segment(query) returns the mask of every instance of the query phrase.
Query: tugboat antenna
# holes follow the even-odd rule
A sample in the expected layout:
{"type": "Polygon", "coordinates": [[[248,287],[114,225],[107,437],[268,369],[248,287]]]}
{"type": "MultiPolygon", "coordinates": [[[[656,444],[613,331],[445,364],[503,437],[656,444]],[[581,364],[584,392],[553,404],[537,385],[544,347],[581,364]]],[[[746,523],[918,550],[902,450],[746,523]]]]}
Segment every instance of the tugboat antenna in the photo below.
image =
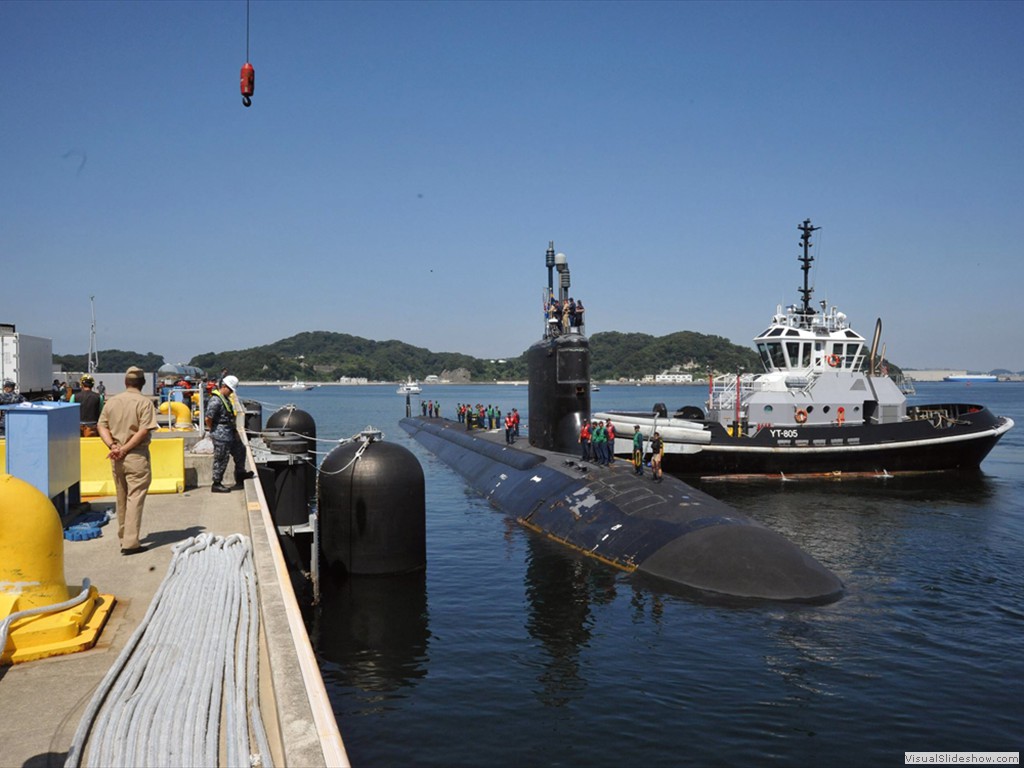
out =
{"type": "Polygon", "coordinates": [[[810,241],[811,233],[821,228],[811,226],[811,219],[806,219],[798,228],[802,233],[801,240],[803,252],[799,258],[804,275],[803,280],[803,288],[799,289],[803,300],[802,314],[810,315],[815,313],[810,303],[813,290],[809,285],[810,264],[814,259],[809,252],[812,245],[810,241]]]}

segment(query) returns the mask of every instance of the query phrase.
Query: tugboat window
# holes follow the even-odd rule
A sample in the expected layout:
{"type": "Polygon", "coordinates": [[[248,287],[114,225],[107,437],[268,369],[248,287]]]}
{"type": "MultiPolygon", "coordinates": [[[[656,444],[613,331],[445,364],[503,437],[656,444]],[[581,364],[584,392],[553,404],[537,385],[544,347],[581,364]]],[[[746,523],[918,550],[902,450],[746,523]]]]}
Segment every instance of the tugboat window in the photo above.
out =
{"type": "Polygon", "coordinates": [[[790,367],[806,366],[810,366],[810,355],[811,353],[810,344],[806,343],[792,342],[786,342],[786,350],[790,363],[790,367]]]}
{"type": "Polygon", "coordinates": [[[786,363],[785,356],[783,352],[781,343],[775,342],[766,344],[769,356],[774,368],[786,368],[786,363]]]}

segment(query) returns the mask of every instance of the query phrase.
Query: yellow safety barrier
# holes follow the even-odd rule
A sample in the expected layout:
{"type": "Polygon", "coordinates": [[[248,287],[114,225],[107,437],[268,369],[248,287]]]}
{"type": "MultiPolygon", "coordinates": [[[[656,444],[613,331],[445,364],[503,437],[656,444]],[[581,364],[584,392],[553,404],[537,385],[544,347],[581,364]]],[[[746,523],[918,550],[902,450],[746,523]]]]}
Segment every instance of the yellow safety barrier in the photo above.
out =
{"type": "MultiPolygon", "coordinates": [[[[153,477],[149,493],[182,493],[185,488],[184,455],[184,440],[180,438],[153,439],[150,444],[151,463],[153,477]]],[[[80,438],[81,474],[80,494],[84,497],[116,496],[110,462],[106,457],[109,452],[101,438],[80,438]]],[[[6,440],[0,437],[0,473],[6,468],[6,440]]]]}
{"type": "MultiPolygon", "coordinates": [[[[153,439],[150,443],[150,450],[152,477],[149,493],[182,493],[185,488],[184,453],[184,438],[168,438],[166,439],[153,439]]],[[[80,492],[83,497],[110,496],[116,495],[110,461],[106,458],[109,451],[100,438],[81,438],[81,479],[80,492]]]]}

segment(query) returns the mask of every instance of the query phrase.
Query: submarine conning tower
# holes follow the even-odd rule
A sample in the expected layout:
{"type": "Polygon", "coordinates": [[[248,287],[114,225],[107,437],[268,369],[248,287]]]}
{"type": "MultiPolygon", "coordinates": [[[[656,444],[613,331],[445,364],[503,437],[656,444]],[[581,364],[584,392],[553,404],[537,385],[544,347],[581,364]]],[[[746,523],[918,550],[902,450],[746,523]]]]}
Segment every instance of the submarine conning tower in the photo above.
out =
{"type": "Polygon", "coordinates": [[[548,284],[544,294],[544,337],[529,348],[527,355],[529,382],[528,412],[529,444],[536,448],[559,452],[575,452],[580,428],[585,420],[589,420],[591,411],[590,357],[589,342],[584,332],[585,327],[562,311],[569,299],[570,272],[565,254],[555,252],[554,243],[550,240],[545,259],[548,275],[548,284]],[[558,276],[558,286],[554,285],[556,272],[558,276]]]}

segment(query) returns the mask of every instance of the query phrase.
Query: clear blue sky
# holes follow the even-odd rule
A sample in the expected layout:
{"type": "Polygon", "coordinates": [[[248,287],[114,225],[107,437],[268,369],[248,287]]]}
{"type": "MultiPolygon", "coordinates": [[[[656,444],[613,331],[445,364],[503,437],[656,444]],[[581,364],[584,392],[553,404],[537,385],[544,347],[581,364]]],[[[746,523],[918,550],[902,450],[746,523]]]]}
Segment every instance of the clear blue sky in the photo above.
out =
{"type": "Polygon", "coordinates": [[[0,319],[29,334],[52,337],[58,354],[88,352],[91,295],[95,295],[99,347],[159,353],[175,363],[204,352],[244,349],[310,330],[334,331],[481,356],[516,356],[538,338],[547,241],[569,256],[575,294],[588,306],[588,331],[704,332],[747,345],[779,305],[798,301],[798,223],[808,217],[820,226],[815,298],[833,301],[867,337],[881,315],[888,355],[902,366],[1024,370],[1024,194],[1024,42],[1024,3],[462,2],[266,2],[251,3],[250,59],[256,70],[254,105],[243,109],[237,83],[246,55],[246,2],[0,2],[0,319]]]}

